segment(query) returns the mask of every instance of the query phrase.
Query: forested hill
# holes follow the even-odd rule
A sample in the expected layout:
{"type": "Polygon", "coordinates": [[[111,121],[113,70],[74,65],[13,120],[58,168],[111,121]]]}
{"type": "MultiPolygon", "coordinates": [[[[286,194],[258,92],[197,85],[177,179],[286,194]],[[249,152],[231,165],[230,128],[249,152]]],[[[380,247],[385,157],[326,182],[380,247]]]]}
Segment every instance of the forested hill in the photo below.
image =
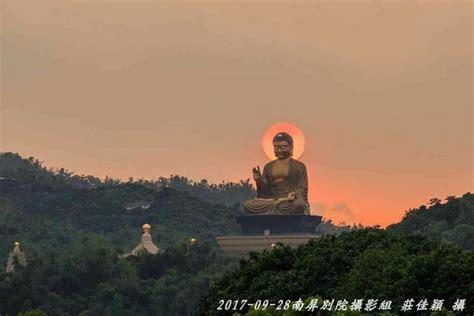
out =
{"type": "Polygon", "coordinates": [[[140,240],[142,223],[151,223],[153,238],[161,248],[188,241],[192,237],[213,242],[216,236],[226,234],[239,234],[239,228],[235,221],[239,205],[228,207],[222,204],[211,204],[189,193],[174,189],[170,186],[156,187],[143,181],[131,181],[124,183],[114,180],[101,181],[95,177],[77,176],[63,169],[55,170],[47,169],[34,159],[23,159],[16,154],[7,153],[0,156],[0,262],[4,262],[15,240],[19,240],[28,252],[39,251],[46,252],[67,246],[73,241],[81,238],[86,234],[96,234],[106,237],[116,248],[126,251],[134,247],[140,240]]]}
{"type": "MultiPolygon", "coordinates": [[[[397,234],[376,228],[364,228],[311,240],[306,244],[295,249],[282,245],[277,245],[273,250],[260,253],[252,253],[240,262],[239,268],[227,274],[214,284],[201,303],[202,313],[208,315],[233,315],[232,311],[216,311],[222,298],[233,300],[238,299],[252,302],[268,300],[276,305],[269,307],[265,314],[253,310],[249,315],[286,315],[276,310],[280,299],[291,301],[290,307],[301,298],[307,307],[312,299],[318,300],[318,307],[322,309],[323,302],[338,301],[344,299],[349,306],[355,300],[362,299],[366,307],[370,300],[377,302],[372,310],[362,307],[361,313],[356,312],[336,310],[331,302],[332,312],[321,313],[316,309],[314,315],[390,315],[394,314],[421,315],[454,315],[453,306],[457,300],[464,299],[466,303],[462,315],[472,315],[474,309],[474,252],[465,250],[454,244],[430,239],[426,236],[411,234],[397,234]],[[443,310],[439,313],[430,313],[427,308],[427,313],[415,312],[417,303],[424,300],[430,304],[435,299],[444,299],[443,310]],[[410,297],[414,302],[411,312],[402,312],[402,303],[410,297]],[[392,303],[390,313],[383,313],[379,306],[383,300],[388,300],[392,303]]],[[[305,312],[295,312],[287,315],[302,315],[305,312]]],[[[245,313],[248,306],[244,306],[245,313]]]]}
{"type": "Polygon", "coordinates": [[[64,168],[60,168],[56,170],[52,168],[47,168],[38,160],[33,157],[29,157],[28,159],[22,158],[19,154],[8,152],[6,153],[0,153],[0,176],[4,181],[8,179],[39,186],[39,185],[57,187],[66,185],[79,188],[92,187],[102,184],[101,180],[95,177],[75,175],[64,168]]]}
{"type": "MultiPolygon", "coordinates": [[[[279,246],[274,250],[252,255],[241,262],[239,270],[233,269],[237,261],[223,256],[215,247],[215,236],[239,234],[240,230],[235,220],[240,203],[255,193],[248,180],[235,183],[209,184],[205,179],[196,182],[177,175],[155,180],[131,179],[125,182],[110,178],[103,180],[90,176],[78,176],[64,169],[49,169],[33,158],[25,159],[14,153],[0,154],[0,314],[12,315],[38,308],[50,315],[189,315],[200,309],[213,308],[220,298],[277,298],[294,299],[316,295],[324,298],[362,296],[367,299],[381,293],[398,301],[410,297],[445,298],[450,305],[457,298],[465,298],[472,302],[473,253],[450,243],[430,239],[425,236],[393,234],[389,232],[425,233],[437,239],[444,238],[454,241],[471,250],[473,242],[473,196],[469,193],[460,198],[448,197],[446,204],[434,198],[429,206],[408,211],[402,221],[386,230],[354,227],[339,236],[325,236],[297,249],[279,246]],[[165,253],[120,259],[118,255],[135,247],[141,239],[141,225],[151,223],[153,240],[165,253]],[[25,251],[28,264],[11,275],[3,272],[8,253],[17,239],[25,251]],[[208,294],[209,287],[226,270],[235,270],[217,283],[208,294]],[[189,245],[189,238],[199,239],[197,244],[189,245]]],[[[342,229],[329,221],[326,225],[334,233],[342,229]]],[[[471,303],[469,312],[474,311],[471,303]]]]}
{"type": "Polygon", "coordinates": [[[423,206],[407,211],[401,222],[387,227],[387,230],[395,232],[414,233],[422,233],[436,239],[446,239],[454,242],[469,250],[474,250],[474,195],[471,193],[467,193],[460,197],[448,196],[444,204],[437,198],[432,199],[429,206],[423,206]]]}
{"type": "Polygon", "coordinates": [[[0,177],[5,181],[14,181],[26,183],[34,188],[47,190],[56,189],[63,189],[64,187],[81,188],[92,188],[116,186],[127,183],[130,184],[139,184],[149,189],[158,190],[169,188],[188,193],[212,204],[223,204],[227,206],[233,206],[255,196],[255,191],[249,179],[241,180],[238,182],[222,182],[218,184],[209,183],[205,178],[198,181],[194,181],[184,176],[174,175],[150,180],[129,178],[128,182],[125,182],[109,177],[102,179],[89,175],[78,175],[63,168],[47,168],[38,160],[33,157],[23,158],[17,153],[6,152],[8,153],[0,153],[0,177]]]}
{"type": "MultiPolygon", "coordinates": [[[[173,175],[152,180],[134,179],[124,182],[108,177],[102,180],[93,176],[77,175],[63,168],[58,169],[46,168],[43,164],[33,157],[26,159],[15,153],[2,153],[0,157],[0,209],[0,235],[6,236],[0,243],[0,247],[16,238],[23,240],[25,236],[19,236],[22,225],[28,228],[28,235],[54,236],[63,234],[55,231],[61,223],[64,234],[81,229],[86,231],[110,236],[118,246],[127,247],[127,242],[133,243],[139,236],[141,223],[146,220],[158,226],[154,228],[154,234],[161,243],[168,244],[175,240],[193,234],[202,238],[210,238],[225,231],[239,231],[234,219],[238,211],[238,205],[247,199],[255,196],[255,192],[249,180],[217,184],[211,184],[205,179],[195,182],[185,177],[173,175]],[[149,209],[126,210],[136,203],[139,207],[140,203],[151,204],[149,209]],[[33,220],[33,225],[29,226],[29,220],[33,220]]],[[[448,197],[443,205],[439,199],[432,199],[429,206],[423,206],[407,211],[402,221],[387,228],[391,231],[410,233],[424,233],[434,238],[452,240],[467,249],[474,249],[474,194],[467,193],[461,197],[448,197]]],[[[333,226],[333,232],[344,231],[344,227],[333,226]]],[[[0,260],[5,255],[0,252],[0,260]]]]}

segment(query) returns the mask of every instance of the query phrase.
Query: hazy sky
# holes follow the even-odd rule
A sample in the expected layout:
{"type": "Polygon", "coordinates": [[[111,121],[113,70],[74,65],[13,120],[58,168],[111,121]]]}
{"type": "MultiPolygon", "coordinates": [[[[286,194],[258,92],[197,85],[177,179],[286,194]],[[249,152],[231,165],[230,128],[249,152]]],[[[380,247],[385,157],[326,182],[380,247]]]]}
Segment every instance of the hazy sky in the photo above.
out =
{"type": "Polygon", "coordinates": [[[53,167],[64,167],[77,173],[123,178],[155,178],[177,173],[198,180],[205,178],[217,182],[251,177],[251,167],[268,162],[261,148],[262,136],[270,125],[280,122],[291,122],[304,131],[307,148],[300,159],[308,166],[312,212],[336,220],[385,225],[400,220],[406,210],[426,203],[433,197],[459,196],[473,189],[473,184],[472,1],[462,1],[202,1],[9,1],[1,0],[1,150],[17,152],[25,157],[33,156],[53,167]]]}

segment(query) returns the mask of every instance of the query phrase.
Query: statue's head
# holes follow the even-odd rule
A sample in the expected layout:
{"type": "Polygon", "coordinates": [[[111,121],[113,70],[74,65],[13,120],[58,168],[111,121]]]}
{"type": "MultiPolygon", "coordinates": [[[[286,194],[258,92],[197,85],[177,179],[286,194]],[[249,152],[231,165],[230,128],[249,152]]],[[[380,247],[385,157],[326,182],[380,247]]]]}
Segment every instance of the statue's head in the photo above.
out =
{"type": "Polygon", "coordinates": [[[275,156],[279,159],[284,159],[289,157],[293,155],[293,140],[291,136],[287,133],[285,132],[278,132],[273,139],[273,143],[275,156]]]}

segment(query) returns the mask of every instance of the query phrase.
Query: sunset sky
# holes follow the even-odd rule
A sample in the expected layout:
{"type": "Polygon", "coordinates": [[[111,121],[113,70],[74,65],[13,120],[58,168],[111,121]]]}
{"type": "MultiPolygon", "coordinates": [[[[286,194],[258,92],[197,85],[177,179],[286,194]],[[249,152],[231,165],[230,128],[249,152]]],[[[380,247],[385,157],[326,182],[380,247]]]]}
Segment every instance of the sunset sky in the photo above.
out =
{"type": "Polygon", "coordinates": [[[459,196],[473,189],[473,108],[472,1],[211,1],[113,1],[109,0],[19,1],[1,0],[1,151],[14,151],[25,157],[34,156],[50,167],[64,167],[79,174],[106,175],[123,179],[142,177],[148,179],[177,174],[196,180],[206,178],[212,182],[233,181],[251,177],[251,168],[269,162],[260,145],[265,131],[275,123],[290,122],[304,133],[306,144],[301,160],[308,168],[312,212],[334,220],[384,226],[400,220],[405,210],[425,204],[433,197],[459,196]]]}

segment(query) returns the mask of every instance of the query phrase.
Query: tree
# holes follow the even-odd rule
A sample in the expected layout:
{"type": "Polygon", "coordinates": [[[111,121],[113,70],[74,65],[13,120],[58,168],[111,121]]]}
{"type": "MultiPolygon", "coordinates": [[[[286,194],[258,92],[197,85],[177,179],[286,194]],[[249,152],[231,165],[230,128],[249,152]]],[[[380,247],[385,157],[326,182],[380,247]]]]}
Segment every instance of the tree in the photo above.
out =
{"type": "Polygon", "coordinates": [[[428,204],[432,206],[433,205],[435,205],[441,203],[441,200],[437,198],[431,198],[428,204]]]}

